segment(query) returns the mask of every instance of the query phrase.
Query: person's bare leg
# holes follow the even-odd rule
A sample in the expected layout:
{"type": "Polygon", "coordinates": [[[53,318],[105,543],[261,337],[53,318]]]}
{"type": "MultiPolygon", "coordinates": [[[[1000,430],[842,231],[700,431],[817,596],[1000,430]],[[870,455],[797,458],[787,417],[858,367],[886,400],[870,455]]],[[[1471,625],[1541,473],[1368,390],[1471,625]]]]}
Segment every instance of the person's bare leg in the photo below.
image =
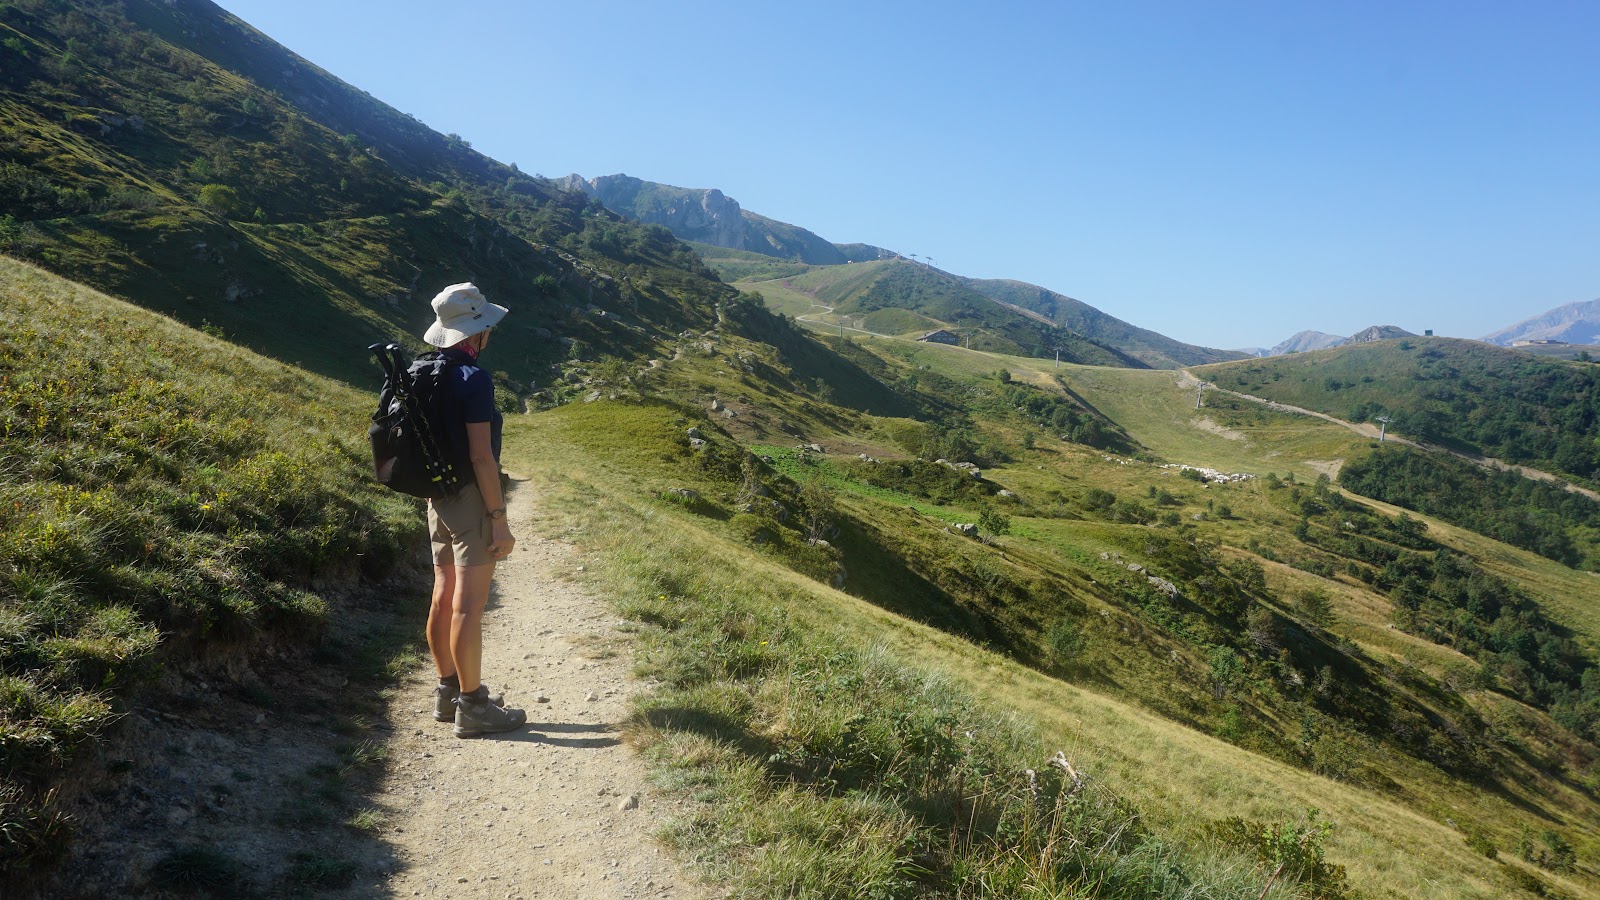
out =
{"type": "Polygon", "coordinates": [[[451,635],[455,586],[455,567],[435,565],[432,598],[427,624],[427,642],[441,680],[456,675],[457,669],[451,646],[451,635]]]}
{"type": "Polygon", "coordinates": [[[482,646],[481,619],[488,597],[495,564],[487,564],[456,568],[450,625],[450,653],[455,665],[462,694],[474,692],[481,683],[481,668],[482,646]]]}

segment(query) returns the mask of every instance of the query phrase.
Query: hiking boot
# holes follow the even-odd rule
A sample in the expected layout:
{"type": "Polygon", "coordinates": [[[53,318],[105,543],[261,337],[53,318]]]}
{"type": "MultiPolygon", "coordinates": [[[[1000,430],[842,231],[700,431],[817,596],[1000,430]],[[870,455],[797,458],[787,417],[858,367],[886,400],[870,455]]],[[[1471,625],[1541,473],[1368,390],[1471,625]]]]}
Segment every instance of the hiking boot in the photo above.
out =
{"type": "MultiPolygon", "coordinates": [[[[454,684],[439,683],[433,690],[434,698],[434,717],[437,722],[453,722],[455,718],[455,702],[460,693],[459,687],[454,684]]],[[[503,692],[490,694],[487,699],[495,705],[500,706],[504,703],[503,692]]]]}
{"type": "Polygon", "coordinates": [[[506,708],[490,701],[486,686],[480,686],[476,691],[461,694],[456,701],[455,722],[453,732],[458,738],[466,738],[486,734],[504,732],[518,729],[526,724],[526,715],[523,710],[506,708]]]}

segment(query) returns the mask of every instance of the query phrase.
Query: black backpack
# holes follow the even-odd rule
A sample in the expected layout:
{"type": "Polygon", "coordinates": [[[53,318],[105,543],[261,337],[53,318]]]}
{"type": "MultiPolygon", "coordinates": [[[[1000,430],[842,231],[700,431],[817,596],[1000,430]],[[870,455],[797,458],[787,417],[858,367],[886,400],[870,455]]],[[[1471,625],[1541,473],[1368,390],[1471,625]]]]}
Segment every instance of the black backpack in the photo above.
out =
{"type": "Polygon", "coordinates": [[[452,363],[439,352],[426,353],[412,360],[397,343],[377,343],[370,346],[386,374],[369,432],[376,480],[396,491],[423,498],[442,498],[454,495],[463,487],[471,468],[461,462],[462,457],[451,445],[451,432],[440,413],[445,405],[446,378],[452,363]]]}

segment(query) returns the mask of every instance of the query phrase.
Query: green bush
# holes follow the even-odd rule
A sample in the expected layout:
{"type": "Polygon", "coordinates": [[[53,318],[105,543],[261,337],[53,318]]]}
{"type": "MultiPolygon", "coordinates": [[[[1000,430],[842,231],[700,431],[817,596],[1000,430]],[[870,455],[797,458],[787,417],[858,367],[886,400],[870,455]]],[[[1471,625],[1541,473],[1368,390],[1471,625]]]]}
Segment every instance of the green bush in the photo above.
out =
{"type": "Polygon", "coordinates": [[[204,185],[200,188],[197,197],[197,202],[202,206],[226,217],[230,217],[238,212],[240,204],[240,199],[237,191],[230,186],[212,183],[204,185]]]}

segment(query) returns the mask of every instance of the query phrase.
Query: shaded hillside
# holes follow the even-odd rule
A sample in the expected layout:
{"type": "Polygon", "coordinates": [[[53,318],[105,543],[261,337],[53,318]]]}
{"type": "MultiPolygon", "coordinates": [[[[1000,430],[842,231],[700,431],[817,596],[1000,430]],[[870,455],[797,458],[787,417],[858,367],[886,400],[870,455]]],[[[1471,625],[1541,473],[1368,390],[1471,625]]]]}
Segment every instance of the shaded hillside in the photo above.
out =
{"type": "MultiPolygon", "coordinates": [[[[780,281],[786,289],[808,295],[840,315],[867,316],[886,310],[903,310],[960,330],[973,349],[1036,357],[1052,357],[1060,347],[1062,360],[1086,364],[1142,368],[1146,365],[1128,354],[1051,323],[1040,314],[1010,308],[965,286],[961,279],[926,265],[900,259],[819,268],[780,281]]],[[[759,283],[746,283],[741,286],[760,291],[759,283]]]]}
{"type": "Polygon", "coordinates": [[[50,792],[78,770],[73,766],[129,708],[129,697],[162,672],[228,669],[230,678],[255,678],[249,667],[265,649],[274,651],[271,667],[298,666],[349,604],[356,582],[386,575],[426,539],[416,502],[374,485],[358,464],[369,452],[351,423],[363,421],[372,396],[263,357],[13,260],[0,259],[0,483],[0,878],[8,887],[59,854],[70,830],[54,817],[50,792]]]}
{"type": "Polygon", "coordinates": [[[1221,350],[1186,344],[1148,330],[1131,325],[1073,298],[1024,282],[1008,280],[963,279],[964,285],[992,299],[1040,313],[1060,325],[1095,341],[1115,348],[1155,368],[1173,368],[1239,359],[1247,355],[1237,351],[1221,350]]]}
{"type": "Polygon", "coordinates": [[[500,367],[519,384],[544,376],[549,365],[576,353],[643,352],[662,334],[709,323],[715,298],[729,296],[695,255],[660,227],[630,224],[586,198],[475,153],[460,137],[441,135],[304,61],[206,0],[134,0],[125,4],[20,2],[0,5],[0,38],[6,47],[0,90],[0,249],[198,325],[206,322],[246,345],[345,379],[367,376],[370,362],[351,350],[381,337],[418,334],[432,316],[427,301],[444,284],[470,278],[514,312],[500,331],[500,367]]]}
{"type": "Polygon", "coordinates": [[[1478,342],[1443,338],[1415,338],[1351,345],[1337,349],[1207,367],[1201,374],[1223,387],[1363,422],[1387,415],[1391,432],[1564,474],[1594,486],[1600,474],[1600,367],[1538,358],[1478,342]]]}

